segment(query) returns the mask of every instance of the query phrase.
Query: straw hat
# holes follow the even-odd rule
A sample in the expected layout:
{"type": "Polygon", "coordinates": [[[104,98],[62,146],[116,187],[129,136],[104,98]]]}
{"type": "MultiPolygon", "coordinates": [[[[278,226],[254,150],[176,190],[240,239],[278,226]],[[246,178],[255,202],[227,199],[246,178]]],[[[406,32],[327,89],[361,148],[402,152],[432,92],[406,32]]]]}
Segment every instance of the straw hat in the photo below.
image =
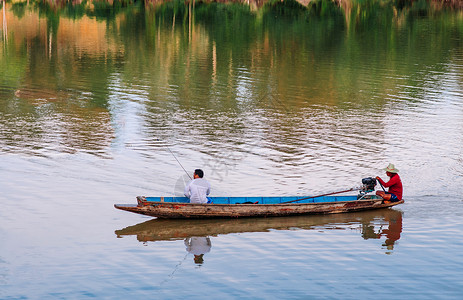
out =
{"type": "Polygon", "coordinates": [[[398,173],[399,171],[399,170],[395,168],[394,164],[390,163],[386,168],[383,169],[387,172],[394,173],[398,173]]]}

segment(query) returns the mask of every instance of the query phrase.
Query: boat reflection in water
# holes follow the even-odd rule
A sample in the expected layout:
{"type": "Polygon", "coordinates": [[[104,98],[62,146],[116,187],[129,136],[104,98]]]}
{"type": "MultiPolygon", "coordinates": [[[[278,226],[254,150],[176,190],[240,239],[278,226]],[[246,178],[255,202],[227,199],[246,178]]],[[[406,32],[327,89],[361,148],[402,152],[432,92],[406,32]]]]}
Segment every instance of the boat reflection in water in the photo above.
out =
{"type": "Polygon", "coordinates": [[[227,219],[192,219],[188,220],[155,219],[114,231],[118,237],[136,235],[139,242],[150,242],[170,240],[184,240],[187,251],[195,256],[195,262],[199,264],[203,263],[203,255],[211,251],[211,236],[250,232],[267,232],[271,230],[317,230],[350,229],[359,230],[363,239],[378,239],[385,238],[385,242],[381,245],[392,251],[394,246],[399,239],[402,231],[402,211],[389,208],[370,211],[324,215],[315,215],[284,217],[227,219]]]}

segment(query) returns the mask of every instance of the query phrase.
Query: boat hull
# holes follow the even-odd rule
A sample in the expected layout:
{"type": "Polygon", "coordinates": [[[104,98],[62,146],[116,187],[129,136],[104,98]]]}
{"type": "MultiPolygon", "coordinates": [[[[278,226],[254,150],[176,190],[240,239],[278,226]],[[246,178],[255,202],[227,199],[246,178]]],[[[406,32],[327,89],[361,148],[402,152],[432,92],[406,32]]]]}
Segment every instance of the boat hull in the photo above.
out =
{"type": "Polygon", "coordinates": [[[121,204],[116,204],[115,208],[139,214],[160,218],[229,218],[252,217],[270,217],[300,215],[311,214],[330,214],[384,208],[394,206],[403,203],[403,200],[398,202],[388,203],[383,203],[383,200],[375,198],[369,199],[343,201],[329,202],[305,203],[256,204],[203,204],[187,203],[165,202],[153,202],[143,201],[141,197],[137,197],[139,205],[121,204]]]}

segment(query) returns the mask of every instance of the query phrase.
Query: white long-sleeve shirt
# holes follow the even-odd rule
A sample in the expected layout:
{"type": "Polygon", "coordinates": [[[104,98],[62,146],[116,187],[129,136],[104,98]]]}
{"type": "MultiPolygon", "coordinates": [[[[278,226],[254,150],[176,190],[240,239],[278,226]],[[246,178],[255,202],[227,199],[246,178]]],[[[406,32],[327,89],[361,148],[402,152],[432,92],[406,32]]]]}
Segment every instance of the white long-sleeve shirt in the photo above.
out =
{"type": "Polygon", "coordinates": [[[184,240],[184,243],[186,247],[187,252],[188,252],[195,255],[199,255],[207,253],[211,251],[211,242],[209,237],[189,237],[184,240]]]}
{"type": "Polygon", "coordinates": [[[210,185],[208,181],[202,178],[196,178],[191,181],[185,188],[184,195],[188,198],[190,199],[190,203],[207,203],[208,200],[207,197],[210,193],[210,189],[211,189],[210,185]]]}

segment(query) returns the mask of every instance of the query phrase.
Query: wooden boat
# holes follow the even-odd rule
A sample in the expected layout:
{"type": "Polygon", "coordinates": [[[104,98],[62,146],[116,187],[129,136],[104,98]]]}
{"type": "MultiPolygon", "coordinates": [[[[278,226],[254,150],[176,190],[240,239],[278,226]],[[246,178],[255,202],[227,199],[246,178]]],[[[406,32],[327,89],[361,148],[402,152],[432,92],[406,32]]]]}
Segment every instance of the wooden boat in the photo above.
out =
{"type": "Polygon", "coordinates": [[[137,199],[138,204],[116,204],[115,208],[135,213],[161,218],[223,218],[256,217],[286,216],[310,214],[325,214],[340,213],[391,207],[403,203],[403,200],[398,202],[388,203],[384,203],[383,199],[375,195],[364,195],[362,196],[353,195],[347,196],[289,197],[210,197],[213,203],[207,204],[200,204],[190,203],[187,197],[150,197],[138,196],[137,199]]]}

